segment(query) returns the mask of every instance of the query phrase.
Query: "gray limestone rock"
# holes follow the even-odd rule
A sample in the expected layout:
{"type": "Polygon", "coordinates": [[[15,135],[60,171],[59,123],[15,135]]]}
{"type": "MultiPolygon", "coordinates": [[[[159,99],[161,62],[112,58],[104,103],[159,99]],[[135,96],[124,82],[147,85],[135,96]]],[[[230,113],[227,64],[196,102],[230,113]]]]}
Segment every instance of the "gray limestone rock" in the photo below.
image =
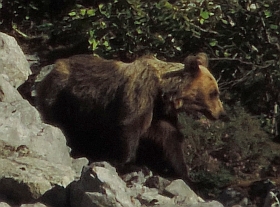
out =
{"type": "Polygon", "coordinates": [[[29,67],[29,64],[22,50],[19,46],[14,38],[6,34],[0,32],[0,74],[6,74],[9,78],[11,85],[16,88],[25,82],[30,74],[31,74],[31,71],[29,67]]]}
{"type": "Polygon", "coordinates": [[[0,74],[0,102],[12,102],[17,101],[22,99],[21,95],[19,93],[10,83],[9,77],[5,74],[0,74]]]}
{"type": "Polygon", "coordinates": [[[71,168],[64,165],[56,164],[40,159],[27,156],[20,157],[0,158],[0,193],[8,197],[14,201],[18,203],[27,203],[39,198],[48,191],[57,185],[65,187],[69,184],[74,180],[75,172],[71,168]]]}
{"type": "Polygon", "coordinates": [[[54,163],[63,164],[71,166],[72,160],[69,154],[69,149],[66,145],[66,141],[64,136],[60,129],[43,123],[42,122],[38,111],[25,100],[15,101],[16,102],[8,103],[0,102],[0,140],[5,142],[12,146],[16,147],[23,146],[27,146],[32,152],[37,154],[41,156],[41,158],[49,161],[54,163]]]}

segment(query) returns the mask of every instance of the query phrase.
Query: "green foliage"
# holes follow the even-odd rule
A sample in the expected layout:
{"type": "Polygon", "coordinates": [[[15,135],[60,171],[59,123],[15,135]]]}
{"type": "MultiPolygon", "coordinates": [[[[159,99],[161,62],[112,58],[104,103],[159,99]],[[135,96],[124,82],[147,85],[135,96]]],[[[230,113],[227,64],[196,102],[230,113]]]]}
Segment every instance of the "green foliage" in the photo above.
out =
{"type": "Polygon", "coordinates": [[[232,91],[227,102],[240,101],[252,112],[259,115],[263,113],[268,115],[274,103],[279,102],[280,74],[279,70],[280,64],[280,50],[279,29],[280,21],[278,17],[280,12],[280,2],[276,0],[257,0],[253,2],[246,0],[241,1],[233,0],[227,2],[220,0],[216,1],[206,0],[199,1],[191,0],[181,0],[171,3],[167,0],[154,1],[132,0],[115,0],[107,3],[100,3],[93,7],[85,7],[81,5],[69,14],[73,21],[81,20],[89,22],[88,34],[90,47],[96,53],[109,58],[116,57],[126,60],[130,60],[145,53],[153,53],[168,59],[180,60],[188,54],[203,50],[208,53],[212,60],[211,69],[220,80],[221,90],[232,91]]]}
{"type": "Polygon", "coordinates": [[[221,192],[221,188],[222,188],[228,184],[233,181],[233,176],[230,172],[229,170],[221,168],[218,172],[199,171],[190,173],[191,177],[195,180],[200,182],[197,184],[200,190],[200,194],[203,194],[205,198],[206,197],[211,197],[215,195],[219,195],[221,192]]]}
{"type": "Polygon", "coordinates": [[[16,24],[17,30],[24,33],[39,34],[44,33],[48,35],[51,43],[66,45],[77,42],[84,38],[88,39],[90,49],[95,53],[110,58],[117,58],[128,61],[146,53],[153,53],[170,60],[181,61],[187,54],[202,51],[207,52],[211,58],[211,70],[219,80],[222,91],[227,91],[226,100],[228,104],[239,101],[255,114],[259,115],[263,114],[271,118],[271,110],[275,103],[280,103],[280,70],[280,42],[279,38],[280,28],[280,0],[232,0],[228,1],[220,0],[183,0],[173,1],[163,0],[155,1],[133,0],[94,1],[86,0],[75,0],[13,1],[3,0],[0,18],[3,26],[16,24]]]}
{"type": "Polygon", "coordinates": [[[268,144],[269,138],[268,134],[263,131],[260,127],[260,121],[247,113],[240,107],[236,107],[227,110],[231,111],[231,121],[227,123],[217,122],[210,122],[203,118],[195,120],[183,114],[180,115],[180,122],[182,126],[182,131],[186,138],[185,151],[186,160],[191,171],[191,175],[197,182],[202,183],[205,190],[213,191],[214,188],[217,189],[227,185],[233,180],[237,178],[241,178],[245,179],[250,177],[252,179],[251,175],[255,175],[259,174],[262,168],[267,168],[269,164],[269,160],[273,158],[277,152],[272,152],[268,144]]]}
{"type": "Polygon", "coordinates": [[[35,21],[39,23],[44,17],[46,15],[44,7],[46,6],[47,2],[46,0],[44,1],[39,1],[33,0],[29,1],[25,0],[13,0],[15,1],[2,0],[1,7],[1,12],[0,17],[2,21],[2,23],[6,26],[13,26],[10,24],[15,23],[22,23],[22,24],[27,21],[35,21]]]}

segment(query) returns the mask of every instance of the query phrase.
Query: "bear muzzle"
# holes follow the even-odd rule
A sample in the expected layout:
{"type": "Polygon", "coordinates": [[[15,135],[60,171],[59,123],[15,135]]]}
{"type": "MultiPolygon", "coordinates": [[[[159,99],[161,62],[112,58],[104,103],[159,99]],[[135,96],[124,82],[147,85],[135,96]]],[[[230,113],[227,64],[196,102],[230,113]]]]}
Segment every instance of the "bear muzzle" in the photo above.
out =
{"type": "Polygon", "coordinates": [[[230,119],[227,114],[224,110],[223,110],[219,112],[214,114],[215,113],[213,113],[209,111],[204,112],[204,114],[208,119],[213,120],[220,120],[226,122],[230,121],[230,119]]]}

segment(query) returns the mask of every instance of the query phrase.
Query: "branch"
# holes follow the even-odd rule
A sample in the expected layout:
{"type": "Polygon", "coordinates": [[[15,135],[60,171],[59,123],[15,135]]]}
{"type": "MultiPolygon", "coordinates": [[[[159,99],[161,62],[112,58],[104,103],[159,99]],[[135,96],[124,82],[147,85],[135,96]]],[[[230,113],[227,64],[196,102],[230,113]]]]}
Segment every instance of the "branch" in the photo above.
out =
{"type": "Polygon", "coordinates": [[[237,61],[242,64],[248,65],[252,67],[252,70],[250,70],[242,76],[243,77],[235,80],[234,80],[219,84],[220,86],[220,88],[222,88],[226,87],[231,86],[231,87],[246,81],[249,76],[253,74],[252,73],[254,74],[257,69],[263,69],[267,68],[273,64],[274,62],[274,60],[269,60],[265,62],[265,65],[257,65],[251,62],[244,61],[240,59],[232,58],[208,58],[212,61],[237,61]]]}
{"type": "Polygon", "coordinates": [[[43,34],[36,36],[30,36],[26,34],[19,30],[16,24],[13,24],[12,27],[14,31],[20,35],[25,39],[27,40],[40,39],[45,40],[49,39],[49,36],[44,34],[43,34]]]}
{"type": "Polygon", "coordinates": [[[200,27],[190,22],[189,23],[190,25],[199,30],[206,33],[209,33],[217,35],[218,33],[218,32],[211,30],[207,30],[200,27]]]}
{"type": "Polygon", "coordinates": [[[273,39],[270,34],[267,30],[265,26],[265,23],[263,18],[261,17],[260,17],[262,24],[263,27],[265,31],[267,40],[270,44],[275,45],[277,48],[279,52],[280,50],[280,45],[276,39],[276,41],[274,40],[273,39]]]}
{"type": "Polygon", "coordinates": [[[29,36],[22,32],[18,29],[16,24],[13,24],[12,26],[13,30],[14,30],[23,37],[27,39],[29,38],[29,36]]]}
{"type": "Polygon", "coordinates": [[[237,61],[243,64],[250,65],[252,66],[254,70],[257,69],[262,69],[267,68],[275,61],[273,60],[264,61],[267,63],[264,65],[257,65],[251,62],[244,61],[240,59],[234,58],[209,58],[209,60],[214,61],[237,61]]]}

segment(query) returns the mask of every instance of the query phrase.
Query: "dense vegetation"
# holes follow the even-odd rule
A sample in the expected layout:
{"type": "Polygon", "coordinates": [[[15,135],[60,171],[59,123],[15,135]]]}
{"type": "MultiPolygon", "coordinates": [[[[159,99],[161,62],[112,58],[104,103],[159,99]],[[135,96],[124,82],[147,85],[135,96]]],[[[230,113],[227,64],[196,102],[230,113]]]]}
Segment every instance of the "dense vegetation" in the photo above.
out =
{"type": "MultiPolygon", "coordinates": [[[[68,55],[83,52],[93,52],[105,57],[130,61],[143,54],[152,53],[167,60],[181,61],[187,54],[205,51],[211,58],[211,69],[217,78],[222,92],[222,98],[228,106],[233,123],[224,125],[218,124],[201,127],[196,127],[197,123],[182,123],[192,147],[188,156],[191,167],[198,172],[207,172],[207,163],[223,157],[223,164],[218,166],[219,170],[231,174],[244,174],[245,168],[252,173],[257,169],[256,162],[261,165],[259,158],[265,153],[259,147],[268,136],[259,127],[260,121],[264,130],[274,137],[278,136],[277,125],[280,121],[278,107],[280,96],[280,0],[158,0],[114,0],[110,1],[70,0],[45,0],[41,1],[33,0],[0,0],[0,17],[1,31],[11,33],[23,42],[28,42],[32,49],[39,51],[38,44],[42,52],[49,60],[68,55]],[[229,144],[236,147],[228,149],[229,144]],[[251,113],[246,113],[242,108],[251,113]]],[[[220,175],[215,181],[222,179],[220,175]]],[[[269,155],[270,159],[275,155],[269,155]]]]}
{"type": "Polygon", "coordinates": [[[101,1],[79,0],[74,0],[14,1],[2,0],[0,16],[3,29],[16,31],[18,35],[27,39],[42,39],[42,44],[47,43],[54,47],[63,45],[67,46],[76,44],[89,46],[91,50],[103,56],[120,58],[124,60],[130,60],[144,53],[154,53],[167,59],[180,60],[188,54],[203,51],[207,52],[212,59],[211,68],[218,78],[223,91],[231,91],[225,95],[228,101],[241,101],[252,112],[258,115],[265,114],[270,118],[273,114],[275,104],[279,102],[280,74],[279,70],[280,62],[280,43],[279,39],[280,27],[280,2],[276,0],[232,0],[228,1],[220,0],[184,0],[174,1],[162,0],[158,1],[124,0],[101,1]],[[88,44],[81,44],[84,40],[88,44]]]}

